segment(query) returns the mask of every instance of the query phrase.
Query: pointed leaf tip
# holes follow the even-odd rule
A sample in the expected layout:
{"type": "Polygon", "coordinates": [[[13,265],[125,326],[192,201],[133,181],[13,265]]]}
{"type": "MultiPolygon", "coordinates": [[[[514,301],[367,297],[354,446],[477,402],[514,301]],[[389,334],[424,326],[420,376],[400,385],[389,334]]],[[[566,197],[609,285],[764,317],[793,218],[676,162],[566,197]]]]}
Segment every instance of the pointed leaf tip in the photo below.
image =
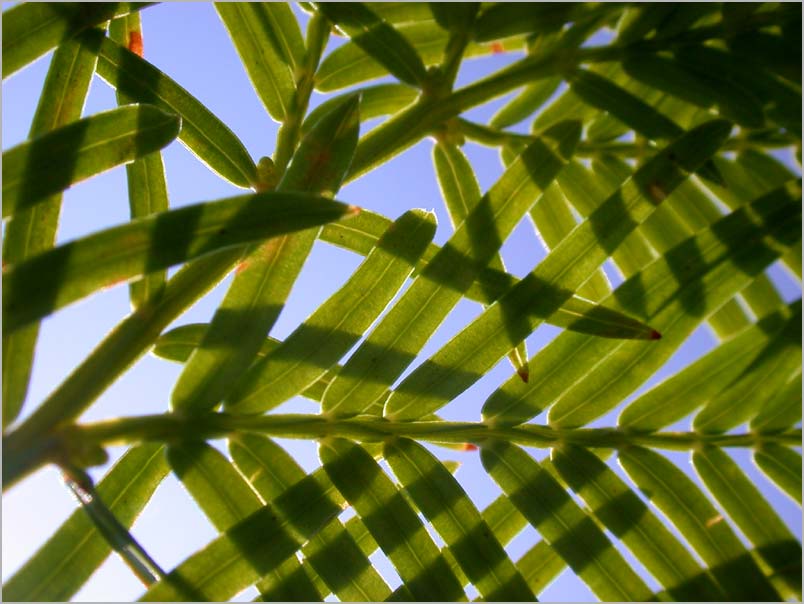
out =
{"type": "Polygon", "coordinates": [[[662,338],[662,337],[661,333],[655,330],[653,330],[650,338],[652,340],[658,340],[662,338]]]}
{"type": "Polygon", "coordinates": [[[478,450],[478,446],[472,443],[464,443],[462,446],[462,450],[466,452],[471,452],[476,451],[478,450]]]}
{"type": "Polygon", "coordinates": [[[517,373],[524,383],[528,383],[529,379],[529,368],[525,366],[518,369],[517,368],[517,373]]]}
{"type": "Polygon", "coordinates": [[[362,210],[359,206],[353,205],[349,205],[345,213],[344,217],[348,217],[347,218],[356,216],[360,214],[362,210]]]}

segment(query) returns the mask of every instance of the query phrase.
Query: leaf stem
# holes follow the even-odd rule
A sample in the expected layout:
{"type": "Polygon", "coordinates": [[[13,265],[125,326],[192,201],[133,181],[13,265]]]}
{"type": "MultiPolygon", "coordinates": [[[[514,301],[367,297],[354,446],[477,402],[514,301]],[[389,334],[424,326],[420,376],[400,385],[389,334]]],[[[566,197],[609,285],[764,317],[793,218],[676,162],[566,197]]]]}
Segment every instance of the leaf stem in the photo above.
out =
{"type": "Polygon", "coordinates": [[[550,447],[562,444],[572,444],[595,448],[622,448],[632,446],[645,446],[666,449],[688,450],[704,446],[731,447],[757,447],[770,442],[788,445],[800,445],[801,429],[769,433],[748,432],[740,434],[709,434],[694,432],[664,432],[646,433],[613,428],[555,428],[543,425],[498,426],[481,422],[422,421],[396,422],[371,416],[336,419],[321,415],[279,414],[256,416],[212,413],[195,417],[167,414],[123,418],[67,427],[61,431],[61,437],[69,441],[78,438],[84,447],[89,444],[106,445],[129,443],[149,440],[164,441],[209,439],[239,433],[254,433],[283,438],[316,439],[332,436],[370,442],[381,441],[391,436],[405,437],[436,443],[481,443],[487,439],[503,440],[529,446],[550,447]]]}
{"type": "Polygon", "coordinates": [[[285,120],[278,132],[276,149],[274,155],[274,167],[279,175],[283,174],[299,141],[301,125],[308,107],[314,84],[314,76],[330,34],[331,24],[321,13],[317,12],[309,21],[306,39],[307,49],[303,60],[296,75],[296,88],[290,108],[285,120]]]}

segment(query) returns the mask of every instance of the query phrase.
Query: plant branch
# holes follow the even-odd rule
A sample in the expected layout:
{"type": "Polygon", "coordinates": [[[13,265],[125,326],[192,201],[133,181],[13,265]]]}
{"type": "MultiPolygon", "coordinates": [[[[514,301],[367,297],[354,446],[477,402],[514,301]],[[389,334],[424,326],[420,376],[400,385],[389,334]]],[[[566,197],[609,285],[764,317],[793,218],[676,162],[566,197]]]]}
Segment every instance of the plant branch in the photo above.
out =
{"type": "Polygon", "coordinates": [[[332,418],[322,415],[281,414],[254,416],[213,413],[201,416],[187,416],[168,414],[123,418],[66,427],[59,434],[67,442],[78,440],[83,446],[122,444],[146,441],[172,441],[208,439],[239,433],[254,433],[283,438],[316,439],[333,436],[369,442],[381,441],[389,437],[404,437],[436,443],[481,443],[486,440],[503,440],[527,446],[548,447],[564,444],[571,444],[595,448],[622,448],[632,446],[642,446],[666,449],[689,450],[705,446],[728,447],[758,447],[766,443],[801,445],[801,429],[770,433],[710,434],[691,432],[665,432],[645,433],[612,428],[557,428],[541,425],[498,426],[481,422],[422,421],[396,422],[372,416],[361,416],[350,418],[332,418]]]}
{"type": "Polygon", "coordinates": [[[314,76],[330,34],[331,24],[321,13],[317,12],[310,19],[306,36],[307,48],[304,58],[296,77],[296,88],[288,115],[279,130],[277,137],[277,143],[274,155],[274,166],[278,175],[282,175],[286,168],[300,139],[300,130],[303,119],[308,107],[314,84],[314,76]]]}

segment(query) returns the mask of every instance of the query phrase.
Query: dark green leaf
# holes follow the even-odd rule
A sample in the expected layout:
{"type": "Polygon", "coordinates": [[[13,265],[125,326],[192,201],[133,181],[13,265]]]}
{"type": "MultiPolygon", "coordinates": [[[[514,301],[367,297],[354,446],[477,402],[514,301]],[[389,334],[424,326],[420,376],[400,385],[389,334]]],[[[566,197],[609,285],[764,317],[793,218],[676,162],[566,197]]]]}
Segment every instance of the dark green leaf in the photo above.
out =
{"type": "Polygon", "coordinates": [[[442,537],[467,577],[487,601],[518,601],[531,600],[533,596],[522,577],[517,571],[500,544],[482,519],[479,513],[460,485],[443,465],[423,447],[408,439],[399,439],[386,444],[383,455],[419,509],[432,524],[442,537]]]}
{"type": "MultiPolygon", "coordinates": [[[[270,115],[278,122],[284,121],[288,114],[295,90],[294,67],[293,61],[297,59],[291,49],[290,44],[282,44],[283,29],[274,18],[275,7],[269,3],[216,2],[215,7],[229,34],[252,84],[270,115]]],[[[285,27],[291,26],[288,32],[293,39],[296,53],[302,49],[300,31],[291,13],[289,23],[283,23],[285,27]]],[[[285,9],[289,14],[290,8],[284,4],[277,4],[285,9]]]]}
{"type": "Polygon", "coordinates": [[[521,449],[508,443],[494,441],[483,444],[481,458],[485,469],[500,486],[517,508],[590,588],[594,594],[603,600],[627,601],[648,599],[650,590],[622,557],[602,531],[550,474],[521,449]]]}
{"type": "Polygon", "coordinates": [[[394,565],[401,578],[416,599],[455,601],[463,595],[462,588],[414,511],[374,459],[361,446],[342,439],[328,439],[321,441],[319,453],[327,473],[334,484],[360,516],[377,542],[394,565]]]}
{"type": "Polygon", "coordinates": [[[762,601],[779,600],[779,596],[719,512],[685,473],[659,454],[639,447],[631,447],[620,452],[619,461],[630,477],[649,498],[668,518],[675,525],[710,568],[715,577],[730,599],[754,599],[762,601]]]}
{"type": "MultiPolygon", "coordinates": [[[[208,411],[220,403],[247,369],[277,318],[317,236],[318,229],[309,228],[294,235],[288,235],[270,240],[261,246],[249,249],[222,303],[216,311],[201,347],[196,350],[188,361],[172,393],[171,402],[175,409],[197,412],[208,411]]],[[[357,96],[351,96],[331,112],[301,141],[291,163],[277,187],[278,191],[308,191],[326,195],[336,192],[350,163],[357,141],[359,124],[357,96]]]]}
{"type": "Polygon", "coordinates": [[[179,134],[181,119],[152,105],[130,105],[94,115],[61,127],[15,147],[3,153],[3,218],[7,217],[34,204],[45,201],[48,196],[61,192],[73,184],[166,146],[179,134]]]}
{"type": "MultiPolygon", "coordinates": [[[[82,111],[97,59],[97,53],[103,34],[97,30],[96,35],[62,43],[53,55],[29,136],[32,138],[79,119],[82,111]]],[[[3,260],[6,265],[15,264],[53,247],[56,237],[61,205],[61,194],[16,213],[5,225],[3,248],[3,260]]],[[[3,337],[3,357],[7,360],[2,365],[2,419],[4,427],[13,422],[21,409],[26,396],[38,333],[38,324],[32,324],[16,333],[3,337]]]]}
{"type": "Polygon", "coordinates": [[[226,401],[227,410],[237,413],[252,413],[263,412],[296,395],[315,382],[354,346],[391,300],[407,278],[414,265],[434,235],[436,226],[434,216],[421,210],[410,210],[398,219],[379,240],[376,247],[342,287],[324,303],[278,347],[256,363],[243,377],[226,401]]]}
{"type": "Polygon", "coordinates": [[[168,211],[98,233],[58,247],[16,265],[9,266],[3,274],[4,334],[13,331],[101,288],[200,256],[235,246],[241,248],[247,243],[322,224],[354,213],[354,208],[328,199],[308,194],[270,192],[235,197],[168,211]],[[182,238],[177,238],[175,233],[182,233],[182,238]]]}
{"type": "Polygon", "coordinates": [[[256,180],[256,166],[240,140],[216,117],[201,103],[166,75],[148,62],[109,39],[104,39],[97,67],[98,74],[115,89],[142,103],[153,103],[182,118],[182,129],[178,137],[200,160],[222,177],[239,187],[252,188],[256,180]]]}
{"type": "Polygon", "coordinates": [[[320,11],[349,35],[352,41],[383,66],[393,75],[403,82],[413,85],[422,86],[426,77],[425,66],[414,48],[397,30],[381,19],[363,4],[357,3],[324,2],[316,4],[320,11]]]}
{"type": "Polygon", "coordinates": [[[122,3],[36,2],[19,4],[3,13],[2,38],[2,78],[7,77],[44,54],[51,49],[77,35],[83,31],[116,16],[122,16],[133,10],[138,10],[152,3],[122,3]]]}

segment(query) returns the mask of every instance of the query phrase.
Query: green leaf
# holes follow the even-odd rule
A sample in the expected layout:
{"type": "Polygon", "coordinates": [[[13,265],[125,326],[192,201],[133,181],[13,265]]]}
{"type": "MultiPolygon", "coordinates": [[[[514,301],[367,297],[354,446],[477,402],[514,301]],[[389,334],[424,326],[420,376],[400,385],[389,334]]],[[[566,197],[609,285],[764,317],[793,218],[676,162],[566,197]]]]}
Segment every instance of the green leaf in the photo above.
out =
{"type": "Polygon", "coordinates": [[[185,443],[168,446],[167,458],[171,468],[217,531],[224,532],[262,507],[262,502],[250,485],[221,453],[206,443],[185,443]]]}
{"type": "MultiPolygon", "coordinates": [[[[547,189],[539,203],[533,206],[530,211],[530,217],[543,246],[548,251],[557,245],[576,227],[577,223],[568,200],[564,194],[560,183],[573,180],[568,170],[578,164],[572,161],[559,176],[556,182],[547,189]]],[[[577,291],[578,295],[596,301],[605,297],[611,290],[611,286],[605,273],[600,267],[577,291]]]]}
{"type": "Polygon", "coordinates": [[[386,404],[385,415],[396,420],[414,419],[439,408],[466,389],[495,364],[506,351],[523,340],[542,322],[542,318],[557,310],[636,226],[643,222],[672,190],[722,144],[732,127],[728,123],[713,121],[689,132],[670,145],[643,166],[564,240],[527,276],[406,378],[396,389],[386,404]]]}
{"type": "MultiPolygon", "coordinates": [[[[285,47],[281,42],[282,30],[278,21],[273,18],[276,9],[271,9],[269,3],[242,3],[216,2],[215,7],[229,34],[251,82],[268,112],[277,122],[284,122],[289,112],[295,90],[293,55],[289,46],[285,47]]],[[[295,42],[298,37],[296,52],[304,48],[301,44],[301,34],[291,12],[291,20],[296,30],[289,29],[295,42]]],[[[289,12],[290,8],[286,4],[281,5],[289,12]]]]}
{"type": "Polygon", "coordinates": [[[145,7],[153,3],[45,3],[20,4],[3,12],[2,41],[2,78],[6,78],[55,47],[93,26],[99,25],[113,17],[118,17],[145,7]]]}
{"type": "MultiPolygon", "coordinates": [[[[341,601],[383,601],[390,595],[391,591],[363,553],[358,543],[339,521],[334,520],[301,549],[306,561],[341,601]]],[[[305,473],[292,457],[280,447],[267,438],[255,435],[245,434],[230,442],[230,451],[235,462],[265,500],[271,500],[305,477],[305,473]]],[[[345,503],[322,469],[313,473],[320,479],[322,486],[327,484],[327,491],[338,506],[345,503]]],[[[350,519],[361,525],[358,517],[350,519]]],[[[371,551],[377,547],[375,542],[371,551]]]]}
{"type": "MultiPolygon", "coordinates": [[[[5,599],[17,601],[67,601],[75,594],[109,555],[111,547],[95,527],[83,509],[77,509],[20,570],[4,583],[3,590],[5,599]]],[[[131,526],[169,470],[162,446],[155,444],[145,444],[133,448],[126,452],[97,486],[98,494],[120,522],[127,527],[131,526]]]]}
{"type": "Polygon", "coordinates": [[[650,390],[626,406],[618,420],[618,425],[639,431],[654,431],[680,420],[715,396],[741,375],[764,346],[781,330],[785,323],[784,316],[780,312],[765,318],[708,353],[684,369],[650,390]]]}
{"type": "MultiPolygon", "coordinates": [[[[365,87],[353,92],[345,93],[348,95],[360,93],[360,121],[367,121],[373,118],[393,114],[414,102],[419,93],[416,89],[404,84],[381,84],[365,87]]],[[[335,106],[341,103],[345,95],[339,95],[325,101],[309,113],[302,124],[301,131],[304,135],[311,130],[319,120],[335,106]]]]}
{"type": "Polygon", "coordinates": [[[17,146],[3,153],[3,218],[7,217],[36,203],[45,201],[48,196],[61,192],[73,184],[166,146],[179,134],[181,119],[150,105],[132,105],[97,114],[61,127],[17,146]]]}
{"type": "Polygon", "coordinates": [[[417,22],[418,21],[433,21],[433,16],[430,4],[423,2],[366,2],[365,6],[386,22],[394,24],[417,22]]]}
{"type": "Polygon", "coordinates": [[[647,345],[636,342],[617,342],[568,333],[561,334],[530,361],[531,367],[545,369],[533,371],[529,385],[508,384],[487,400],[483,410],[484,417],[499,422],[521,423],[557,401],[550,411],[550,422],[563,427],[583,425],[614,407],[662,365],[703,319],[778,257],[779,250],[772,249],[761,241],[764,236],[784,243],[796,238],[798,203],[791,192],[782,190],[756,202],[751,208],[732,214],[698,236],[688,239],[621,285],[606,302],[615,303],[624,311],[634,313],[648,321],[664,335],[660,341],[647,345]],[[629,368],[624,378],[623,367],[629,368]]]}
{"type": "MultiPolygon", "coordinates": [[[[130,214],[132,218],[138,218],[168,210],[168,193],[161,153],[153,153],[126,165],[130,214]]],[[[167,277],[167,271],[163,269],[151,272],[142,278],[129,284],[129,294],[132,308],[136,308],[152,296],[156,295],[164,287],[167,277]]],[[[142,42],[142,34],[139,13],[133,13],[123,18],[111,21],[109,37],[122,46],[127,46],[137,35],[142,42]]],[[[118,106],[127,104],[131,101],[124,93],[117,93],[118,106]]]]}
{"type": "Polygon", "coordinates": [[[84,297],[101,288],[200,256],[235,246],[241,250],[245,244],[290,232],[305,229],[347,216],[355,209],[329,199],[308,194],[268,192],[241,196],[189,206],[150,216],[79,239],[7,268],[3,275],[4,301],[4,333],[8,333],[55,310],[84,297]]]}
{"type": "Polygon", "coordinates": [[[747,420],[753,418],[782,387],[790,375],[801,370],[801,303],[794,310],[793,315],[779,333],[769,341],[745,369],[745,371],[726,388],[706,404],[693,420],[693,429],[700,432],[723,432],[743,424],[747,420]]]}
{"type": "MultiPolygon", "coordinates": [[[[64,42],[54,52],[29,135],[32,138],[79,119],[82,111],[97,59],[97,51],[103,36],[99,30],[96,36],[64,42]]],[[[57,195],[15,214],[5,225],[3,248],[3,260],[6,265],[16,264],[54,246],[61,205],[61,194],[57,195]]],[[[38,334],[38,324],[33,324],[15,333],[3,337],[3,357],[7,360],[2,365],[2,419],[4,428],[12,423],[22,408],[27,392],[38,334]]]]}
{"type": "Polygon", "coordinates": [[[792,562],[803,558],[800,544],[771,506],[737,464],[722,450],[709,447],[692,453],[692,461],[696,471],[708,489],[716,498],[730,518],[756,548],[760,558],[768,565],[775,575],[781,578],[788,590],[799,599],[802,590],[800,566],[792,562]]]}
{"type": "MultiPolygon", "coordinates": [[[[470,213],[472,208],[480,201],[481,197],[480,189],[469,161],[457,146],[443,141],[433,147],[433,159],[440,188],[454,229],[460,225],[470,213]]],[[[515,370],[526,380],[528,376],[527,349],[524,341],[509,353],[509,357],[515,370]]],[[[502,257],[498,252],[492,258],[489,264],[491,268],[505,272],[505,266],[502,257]]]]}
{"type": "Polygon", "coordinates": [[[473,29],[474,39],[478,41],[489,41],[521,34],[540,34],[559,30],[563,25],[573,19],[572,15],[577,11],[577,5],[570,3],[545,2],[533,4],[499,3],[487,8],[478,16],[473,29]]]}
{"type": "Polygon", "coordinates": [[[516,565],[520,572],[525,578],[531,590],[538,596],[566,567],[565,561],[547,542],[542,540],[531,548],[517,561],[516,565]]]}
{"type": "Polygon", "coordinates": [[[490,127],[502,129],[516,124],[526,119],[546,102],[555,92],[562,82],[562,78],[557,77],[543,79],[525,87],[520,93],[496,112],[489,122],[490,127]]]}
{"type": "Polygon", "coordinates": [[[258,413],[272,408],[302,391],[317,380],[354,346],[391,300],[404,282],[423,251],[435,235],[435,216],[422,210],[410,210],[398,219],[379,240],[377,246],[343,286],[323,304],[278,347],[252,366],[225,401],[227,410],[237,413],[258,413]]]}
{"type": "MultiPolygon", "coordinates": [[[[248,251],[221,305],[217,310],[202,343],[188,361],[172,393],[171,402],[173,409],[196,412],[208,411],[220,403],[247,369],[260,347],[264,336],[273,326],[317,236],[318,229],[307,229],[294,236],[276,238],[248,251]]],[[[347,99],[323,119],[302,141],[277,188],[281,191],[297,190],[328,194],[337,191],[348,167],[357,142],[359,122],[357,96],[347,99]]]]}
{"type": "MultiPolygon", "coordinates": [[[[219,451],[204,443],[189,443],[180,445],[173,445],[168,448],[167,455],[171,468],[217,530],[223,532],[263,507],[263,503],[249,483],[219,451]]],[[[265,588],[284,581],[294,581],[293,588],[301,590],[300,595],[310,599],[320,600],[322,596],[309,580],[303,581],[308,576],[301,570],[299,561],[295,557],[291,557],[276,569],[267,575],[267,579],[256,583],[261,593],[265,593],[265,588]]]]}
{"type": "Polygon", "coordinates": [[[445,4],[437,2],[428,3],[433,16],[438,24],[444,29],[451,32],[465,32],[470,29],[480,8],[480,3],[464,2],[454,2],[447,6],[445,4]]]}
{"type": "Polygon", "coordinates": [[[718,601],[725,599],[725,595],[689,552],[672,534],[632,490],[599,458],[587,450],[574,445],[553,449],[551,459],[562,480],[576,492],[591,509],[595,517],[630,549],[637,558],[668,592],[674,600],[683,601],[695,600],[718,601]]]}
{"type": "Polygon", "coordinates": [[[373,458],[361,446],[342,439],[329,438],[321,441],[319,451],[324,468],[332,481],[362,519],[377,542],[394,565],[399,575],[415,599],[455,601],[463,596],[462,587],[449,568],[414,511],[373,458]]]}
{"type": "Polygon", "coordinates": [[[650,590],[622,557],[603,532],[549,473],[521,449],[508,443],[490,441],[482,445],[481,458],[484,468],[499,485],[518,509],[577,574],[601,600],[628,601],[643,601],[649,598],[650,590]]]}
{"type": "Polygon", "coordinates": [[[802,420],[802,381],[800,365],[798,369],[792,374],[778,392],[759,412],[750,422],[751,430],[765,432],[771,432],[788,428],[802,420]]]}
{"type": "Polygon", "coordinates": [[[420,87],[426,79],[426,69],[415,49],[397,30],[382,20],[362,3],[321,2],[316,4],[318,10],[347,33],[353,42],[383,66],[393,75],[403,82],[420,87]]]}
{"type": "Polygon", "coordinates": [[[5,489],[34,469],[30,461],[20,450],[19,445],[32,435],[42,434],[61,422],[67,422],[76,417],[85,409],[125,370],[148,350],[163,330],[227,274],[241,255],[240,249],[223,251],[195,261],[182,268],[168,283],[163,293],[158,299],[150,300],[119,323],[79,366],[51,393],[22,426],[4,438],[3,475],[5,489]]]}
{"type": "Polygon", "coordinates": [[[153,103],[182,118],[182,128],[178,139],[206,165],[223,178],[240,188],[251,188],[256,183],[256,166],[240,140],[199,101],[153,65],[109,39],[104,38],[97,66],[98,74],[115,89],[143,103],[153,103]]]}
{"type": "Polygon", "coordinates": [[[168,574],[166,578],[153,585],[141,599],[147,601],[226,601],[274,569],[298,550],[307,541],[312,538],[342,510],[330,500],[317,480],[308,476],[272,501],[270,506],[265,506],[230,528],[226,532],[189,558],[168,574]]]}
{"type": "Polygon", "coordinates": [[[676,123],[653,107],[610,80],[591,71],[579,70],[570,75],[568,79],[570,89],[587,103],[598,109],[609,113],[640,134],[652,140],[670,139],[677,138],[683,131],[676,123]]]}
{"type": "MultiPolygon", "coordinates": [[[[315,75],[316,89],[322,92],[328,92],[388,75],[388,70],[360,48],[355,42],[349,41],[332,51],[322,62],[315,75]]],[[[430,66],[440,62],[450,35],[434,22],[421,20],[416,22],[403,22],[395,28],[413,47],[425,65],[430,66]]],[[[487,55],[496,51],[490,45],[470,43],[465,50],[463,57],[469,58],[487,55]]],[[[502,42],[502,51],[520,50],[523,45],[523,37],[513,37],[502,42]]],[[[406,5],[413,6],[413,2],[406,5]]]]}
{"type": "MultiPolygon", "coordinates": [[[[498,181],[474,207],[449,240],[433,258],[349,360],[325,394],[321,407],[329,413],[346,414],[363,412],[384,395],[388,387],[404,370],[479,273],[488,263],[538,195],[547,187],[566,161],[537,139],[508,169],[498,181]]],[[[565,134],[564,143],[572,147],[579,136],[577,130],[565,134]]]]}
{"type": "Polygon", "coordinates": [[[420,510],[442,537],[467,577],[487,601],[518,601],[533,600],[533,595],[496,538],[491,532],[464,490],[445,467],[423,447],[408,439],[398,439],[386,443],[383,455],[399,480],[420,510]]]}
{"type": "Polygon", "coordinates": [[[736,58],[733,54],[708,46],[689,46],[678,50],[675,54],[678,60],[703,77],[710,77],[714,74],[720,80],[725,80],[743,89],[756,97],[763,107],[765,116],[792,131],[801,131],[801,104],[802,100],[800,87],[786,85],[770,74],[765,66],[753,65],[747,70],[745,62],[736,58]]]}
{"type": "Polygon", "coordinates": [[[771,443],[763,444],[762,448],[754,453],[754,460],[756,464],[769,479],[785,493],[801,506],[802,500],[802,461],[801,454],[788,448],[771,443]]]}
{"type": "Polygon", "coordinates": [[[714,74],[701,75],[688,65],[675,58],[640,53],[626,58],[622,65],[626,72],[635,79],[649,86],[663,91],[706,109],[717,108],[722,117],[733,120],[742,126],[756,129],[765,125],[761,105],[755,97],[743,89],[714,74]]]}
{"type": "Polygon", "coordinates": [[[623,468],[640,489],[667,517],[679,530],[708,566],[729,599],[754,599],[763,601],[780,600],[779,595],[761,572],[756,563],[725,521],[723,517],[685,473],[659,454],[639,447],[630,447],[620,451],[619,460],[623,468]]]}
{"type": "MultiPolygon", "coordinates": [[[[576,296],[568,301],[545,321],[559,327],[605,337],[626,337],[640,339],[651,339],[654,329],[622,313],[611,310],[576,296]]],[[[389,219],[362,208],[360,214],[340,223],[329,223],[323,227],[320,238],[334,245],[365,255],[371,250],[382,233],[391,223],[389,219]]],[[[476,281],[466,290],[465,297],[487,305],[493,302],[519,281],[516,277],[487,267],[480,272],[476,281]]],[[[429,262],[438,252],[440,247],[434,244],[430,244],[424,254],[420,266],[429,262]]]]}
{"type": "MultiPolygon", "coordinates": [[[[195,348],[199,347],[208,328],[208,324],[190,324],[175,328],[159,336],[152,351],[155,356],[168,360],[181,363],[186,362],[195,348]]],[[[317,402],[321,401],[324,391],[340,368],[337,364],[333,370],[325,374],[300,394],[305,397],[317,402]]],[[[260,350],[257,354],[257,358],[263,358],[272,350],[281,344],[281,341],[269,337],[265,339],[260,350]]]]}

